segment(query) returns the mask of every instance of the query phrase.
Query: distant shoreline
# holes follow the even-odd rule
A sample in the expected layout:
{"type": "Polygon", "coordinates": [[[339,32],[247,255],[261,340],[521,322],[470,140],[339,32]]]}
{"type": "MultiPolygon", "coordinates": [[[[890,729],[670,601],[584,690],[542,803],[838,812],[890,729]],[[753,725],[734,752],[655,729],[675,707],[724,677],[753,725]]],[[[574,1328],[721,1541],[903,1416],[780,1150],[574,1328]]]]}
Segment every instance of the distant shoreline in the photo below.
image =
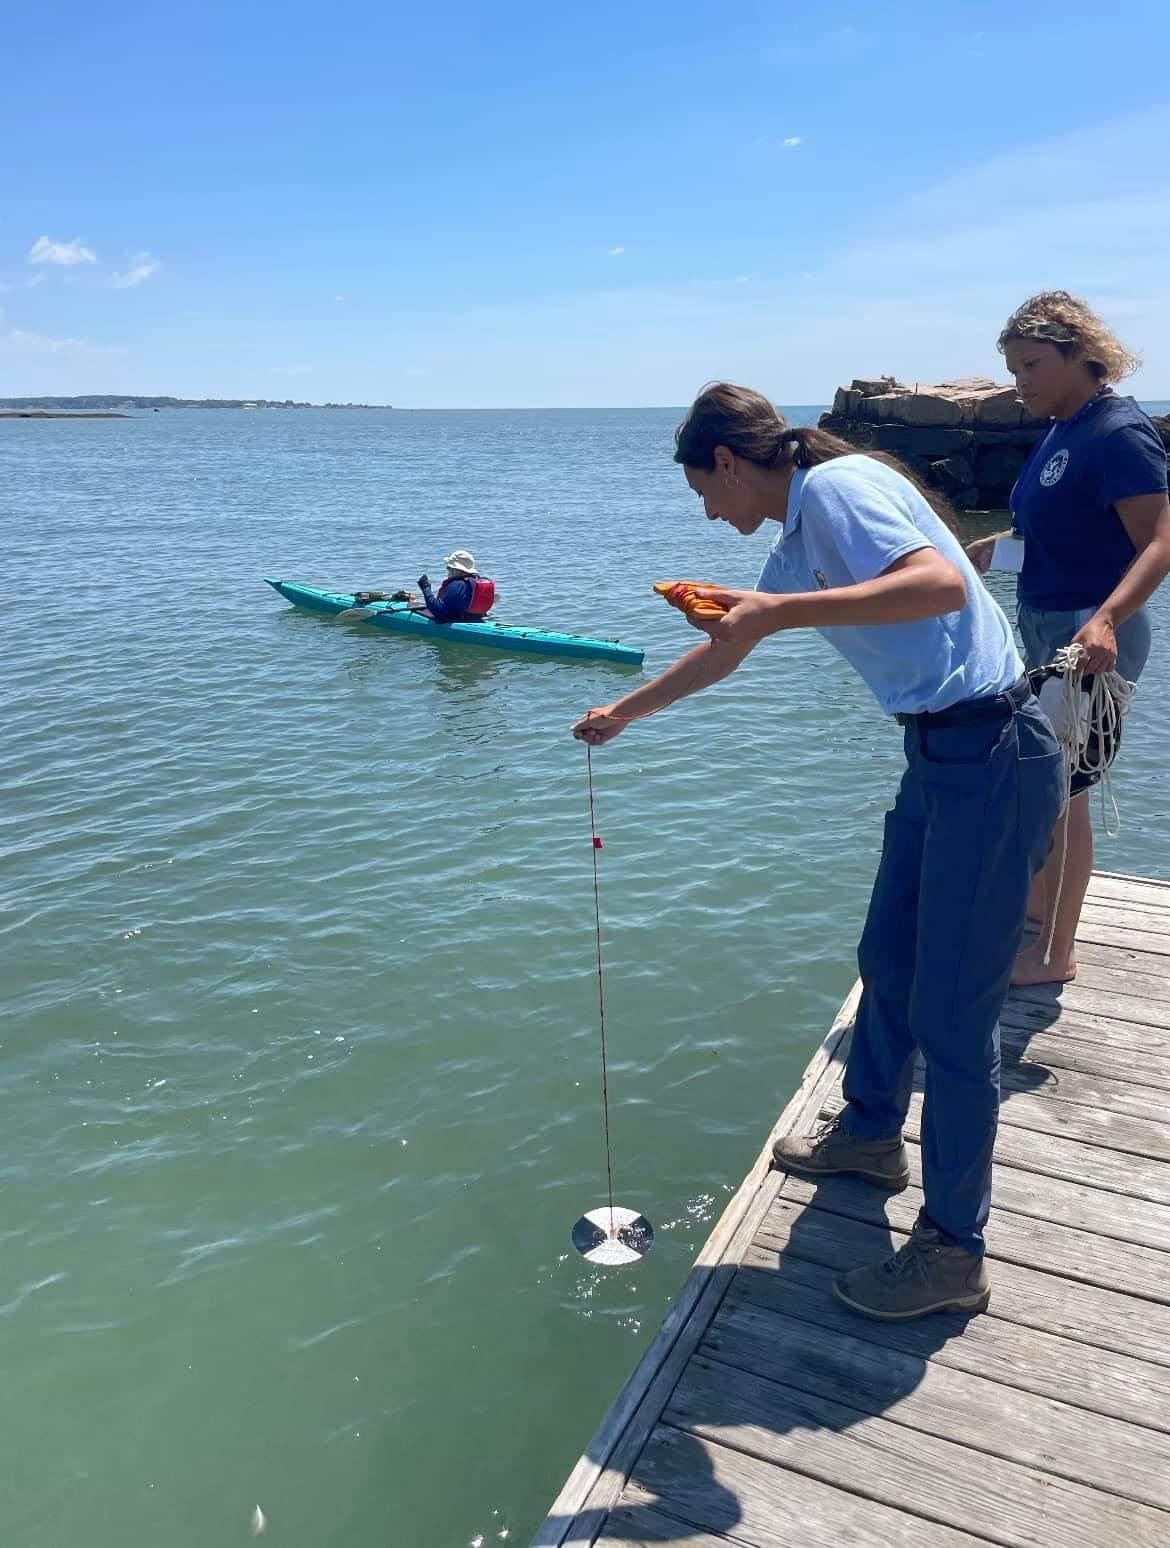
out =
{"type": "Polygon", "coordinates": [[[253,400],[185,399],[164,396],[96,395],[50,396],[0,399],[0,415],[26,417],[38,412],[43,417],[128,417],[127,410],[148,411],[176,408],[276,409],[392,409],[391,405],[328,402],[324,404],[258,398],[253,400]]]}
{"type": "Polygon", "coordinates": [[[73,411],[38,409],[14,409],[0,408],[0,418],[31,419],[122,419],[131,417],[123,412],[104,410],[73,411]]]}

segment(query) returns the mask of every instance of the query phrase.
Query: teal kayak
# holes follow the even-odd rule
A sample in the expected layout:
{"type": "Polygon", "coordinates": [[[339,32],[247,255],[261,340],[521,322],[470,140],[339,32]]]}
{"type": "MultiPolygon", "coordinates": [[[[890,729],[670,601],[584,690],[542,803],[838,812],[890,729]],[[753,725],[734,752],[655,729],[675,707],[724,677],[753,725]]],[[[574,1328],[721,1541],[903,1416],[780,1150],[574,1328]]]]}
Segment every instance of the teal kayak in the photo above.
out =
{"type": "MultiPolygon", "coordinates": [[[[408,603],[374,602],[366,608],[368,623],[385,630],[472,646],[566,658],[608,661],[636,667],[643,663],[644,651],[613,640],[604,640],[533,628],[524,628],[487,622],[440,624],[412,610],[408,603]]],[[[355,606],[355,595],[266,578],[266,582],[293,605],[333,616],[355,606]]]]}

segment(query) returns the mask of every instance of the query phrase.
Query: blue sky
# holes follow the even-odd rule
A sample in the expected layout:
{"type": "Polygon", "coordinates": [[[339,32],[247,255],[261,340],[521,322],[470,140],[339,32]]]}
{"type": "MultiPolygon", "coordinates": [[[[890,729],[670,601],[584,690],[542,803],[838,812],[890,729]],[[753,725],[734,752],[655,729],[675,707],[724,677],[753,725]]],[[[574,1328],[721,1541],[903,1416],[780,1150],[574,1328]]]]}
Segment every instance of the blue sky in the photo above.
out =
{"type": "Polygon", "coordinates": [[[0,70],[0,395],[99,391],[379,401],[408,406],[679,404],[715,375],[741,379],[788,403],[822,402],[849,375],[891,371],[909,380],[1001,370],[993,340],[1006,313],[1031,290],[1059,285],[1088,295],[1146,361],[1131,390],[1145,397],[1170,397],[1170,6],[1148,0],[1038,7],[999,3],[839,3],[821,20],[811,7],[596,1],[589,6],[447,3],[411,8],[369,0],[98,7],[71,0],[52,8],[10,7],[0,70]]]}

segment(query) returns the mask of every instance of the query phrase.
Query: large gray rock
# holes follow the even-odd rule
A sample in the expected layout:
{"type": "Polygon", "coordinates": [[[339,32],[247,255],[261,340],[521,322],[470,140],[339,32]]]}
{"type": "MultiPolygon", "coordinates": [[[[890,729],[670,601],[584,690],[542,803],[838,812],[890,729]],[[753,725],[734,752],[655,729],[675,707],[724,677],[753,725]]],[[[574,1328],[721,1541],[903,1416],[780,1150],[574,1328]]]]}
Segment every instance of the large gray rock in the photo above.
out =
{"type": "MultiPolygon", "coordinates": [[[[833,413],[821,417],[821,426],[862,450],[878,449],[897,457],[932,486],[943,489],[959,509],[1003,507],[1030,450],[1047,431],[1049,422],[1027,416],[1012,386],[982,377],[959,378],[934,384],[907,386],[888,376],[877,379],[855,379],[848,388],[838,389],[833,413]]],[[[1170,454],[1170,416],[1160,416],[1154,421],[1170,454]]]]}
{"type": "Polygon", "coordinates": [[[1001,444],[979,449],[975,462],[975,479],[983,500],[990,505],[1004,506],[1026,459],[1026,452],[1021,448],[1001,444]]]}
{"type": "Polygon", "coordinates": [[[859,411],[864,401],[863,393],[855,389],[840,387],[836,391],[832,410],[833,414],[848,419],[854,417],[859,411]]]}
{"type": "MultiPolygon", "coordinates": [[[[945,396],[935,391],[919,391],[910,393],[889,395],[887,411],[879,417],[902,425],[918,427],[951,427],[960,425],[963,419],[961,400],[945,396]]],[[[876,399],[875,402],[886,402],[886,399],[876,399]]]]}
{"type": "Polygon", "coordinates": [[[974,416],[976,424],[981,427],[1008,428],[1022,425],[1029,417],[1013,386],[1003,386],[978,395],[974,403],[974,416]]]}
{"type": "Polygon", "coordinates": [[[962,509],[971,509],[977,502],[978,494],[973,463],[965,455],[956,455],[936,461],[930,464],[930,482],[944,493],[952,503],[962,509]]]}

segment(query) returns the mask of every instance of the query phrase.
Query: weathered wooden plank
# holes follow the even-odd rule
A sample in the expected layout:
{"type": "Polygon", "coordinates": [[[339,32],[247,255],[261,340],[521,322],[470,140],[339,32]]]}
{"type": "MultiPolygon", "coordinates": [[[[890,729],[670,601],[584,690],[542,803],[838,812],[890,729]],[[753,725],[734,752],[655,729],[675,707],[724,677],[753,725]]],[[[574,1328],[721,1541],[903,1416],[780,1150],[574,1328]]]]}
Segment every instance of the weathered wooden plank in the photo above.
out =
{"type": "Polygon", "coordinates": [[[1160,979],[1170,972],[1170,965],[1164,956],[1144,952],[1130,948],[1096,944],[1090,941],[1077,940],[1077,963],[1095,964],[1106,968],[1130,969],[1142,975],[1160,979]]]}
{"type": "MultiPolygon", "coordinates": [[[[1077,1045],[1076,1066],[1061,1066],[1029,1056],[1023,1057],[1005,1041],[1001,1078],[1005,1104],[1017,1093],[1031,1095],[1050,1104],[1067,1104],[1149,1120],[1164,1126],[1170,1137],[1170,1100],[1163,1091],[1145,1084],[1147,1056],[1142,1056],[1142,1064],[1089,1045],[1077,1045]],[[1079,1069],[1086,1050],[1097,1058],[1089,1060],[1088,1073],[1079,1069]]],[[[924,1066],[920,1057],[916,1065],[913,1090],[924,1091],[924,1066]]],[[[1051,1046],[1064,1052],[1069,1040],[1058,1037],[1051,1046]]],[[[832,1107],[835,1100],[842,1100],[838,1094],[826,1105],[832,1107]]],[[[1076,1137],[1089,1139],[1089,1131],[1076,1137]]]]}
{"type": "Polygon", "coordinates": [[[1131,909],[1140,909],[1148,913],[1170,913],[1170,905],[1167,901],[1167,891],[1161,887],[1133,887],[1122,882],[1095,881],[1091,879],[1084,900],[1100,907],[1107,907],[1122,916],[1131,909]]]}
{"type": "Polygon", "coordinates": [[[1099,1548],[1165,1548],[1170,1530],[1170,1514],[1133,1502],[905,1426],[827,1398],[801,1392],[697,1355],[691,1362],[667,1410],[668,1421],[699,1436],[826,1482],[861,1492],[892,1508],[905,1509],[962,1530],[977,1522],[980,1534],[1009,1548],[1082,1548],[1087,1543],[1099,1548]]]}
{"type": "Polygon", "coordinates": [[[1145,929],[1157,933],[1166,933],[1170,928],[1170,907],[1142,898],[1127,900],[1104,898],[1090,891],[1085,900],[1084,909],[1093,911],[1094,916],[1104,920],[1107,915],[1116,923],[1124,927],[1145,929]]]}
{"type": "Polygon", "coordinates": [[[1001,1023],[1001,1043],[1005,1065],[1031,1061],[1056,1070],[1073,1069],[1117,1079],[1130,1086],[1144,1086],[1156,1091],[1165,1090],[1170,1082],[1170,1057],[1127,1049],[1118,1049],[1099,1042],[1081,1039],[1064,1027],[1050,1031],[1001,1023]]]}
{"type": "MultiPolygon", "coordinates": [[[[1053,1130],[1042,1134],[1009,1121],[1001,1124],[996,1143],[997,1181],[1002,1188],[1006,1170],[1015,1169],[1077,1184],[1108,1194],[1107,1208],[1116,1209],[1112,1201],[1120,1197],[1166,1206],[1166,1222],[1170,1225],[1170,1164],[1127,1151],[1123,1156],[1100,1145],[1062,1137],[1053,1130]]],[[[1115,1120],[1120,1125],[1137,1126],[1142,1120],[1115,1120]]]]}
{"type": "Polygon", "coordinates": [[[1031,1061],[1057,1070],[1077,1070],[1116,1078],[1128,1085],[1148,1087],[1153,1091],[1170,1091],[1170,1057],[1113,1047],[1106,1043],[1084,1040],[1072,1035],[1072,1029],[1064,1027],[1051,1031],[1001,1024],[1001,1042],[1005,1064],[1018,1066],[1031,1061]]]}
{"type": "MultiPolygon", "coordinates": [[[[1117,991],[1145,999],[1153,999],[1163,1004],[1170,1000],[1170,973],[1151,972],[1132,965],[1126,959],[1134,954],[1124,953],[1112,948],[1095,948],[1089,942],[1077,947],[1078,972],[1075,983],[1102,991],[1117,991]],[[1113,957],[1113,965],[1099,962],[1084,954],[1094,950],[1113,957]]],[[[1170,959],[1161,959],[1169,967],[1170,959]]]]}
{"type": "MultiPolygon", "coordinates": [[[[1151,1252],[1150,1263],[1160,1261],[1164,1277],[1170,1270],[1170,1208],[1163,1204],[1099,1188],[1037,1170],[1022,1170],[997,1158],[993,1181],[995,1211],[1027,1216],[1034,1221],[1054,1222],[1129,1246],[1131,1253],[1139,1248],[1151,1252]]],[[[1120,1267],[1116,1246],[1105,1247],[1098,1241],[1094,1255],[1105,1262],[1105,1271],[1120,1267]]],[[[909,1145],[911,1176],[914,1185],[921,1186],[921,1153],[917,1144],[909,1145]]],[[[1035,1149],[1055,1146],[1053,1139],[1036,1142],[1035,1149]]],[[[1011,1142],[1021,1137],[1022,1131],[1004,1131],[1011,1142]]],[[[1070,1277],[1088,1277],[1088,1282],[1103,1282],[1092,1275],[1070,1274],[1070,1277]]],[[[1160,1299],[1170,1292],[1169,1284],[1153,1298],[1160,1299]]],[[[1122,1281],[1106,1280],[1106,1285],[1122,1281]]]]}
{"type": "MultiPolygon", "coordinates": [[[[1003,1104],[995,1154],[998,1167],[1013,1167],[1170,1207],[1170,1125],[1055,1104],[1023,1095],[1009,1096],[1003,1104]]],[[[920,1143],[923,1096],[920,1091],[913,1092],[904,1132],[908,1140],[920,1143]]],[[[839,1090],[828,1097],[823,1111],[828,1117],[841,1110],[845,1102],[839,1090]]]]}
{"type": "MultiPolygon", "coordinates": [[[[1047,985],[1028,986],[1011,990],[1009,1001],[1013,1005],[1040,1006],[1057,1012],[1077,1014],[1084,1012],[1122,1021],[1135,1022],[1145,1027],[1163,1029],[1170,1028],[1170,999],[1154,999],[1085,984],[1076,981],[1059,986],[1047,985]]],[[[1170,1046],[1169,1038],[1163,1040],[1164,1046],[1170,1046]]]]}
{"type": "Polygon", "coordinates": [[[609,1516],[605,1532],[597,1541],[597,1548],[655,1548],[661,1544],[671,1544],[673,1548],[726,1548],[727,1544],[744,1545],[747,1541],[741,1537],[710,1533],[691,1526],[655,1507],[654,1497],[642,1489],[630,1488],[623,1496],[624,1503],[609,1516]]]}
{"type": "MultiPolygon", "coordinates": [[[[998,1319],[1170,1368],[1170,1306],[1064,1278],[1004,1259],[998,1254],[995,1228],[989,1234],[993,1291],[990,1312],[977,1323],[998,1319]]],[[[918,1206],[913,1199],[879,1225],[814,1207],[803,1206],[783,1195],[773,1205],[754,1242],[744,1255],[743,1270],[775,1272],[780,1251],[838,1273],[875,1260],[906,1238],[918,1206]]],[[[736,1294],[741,1287],[738,1276],[728,1294],[736,1294]]]]}
{"type": "Polygon", "coordinates": [[[1170,1508],[1170,1435],[1096,1414],[1088,1424],[1083,1410],[877,1344],[871,1340],[769,1312],[745,1302],[725,1302],[702,1343],[703,1354],[791,1387],[889,1418],[907,1427],[1162,1509],[1170,1508]]]}
{"type": "MultiPolygon", "coordinates": [[[[1075,1187],[1049,1179],[999,1168],[987,1241],[990,1256],[1107,1289],[1123,1288],[1132,1295],[1170,1305],[1170,1267],[1168,1226],[1160,1207],[1095,1192],[1092,1202],[1098,1210],[1090,1214],[1075,1187]],[[1118,1224],[1110,1218],[1113,1204],[1132,1205],[1137,1214],[1118,1224]],[[1152,1244],[1143,1226],[1156,1224],[1160,1245],[1152,1244]],[[1005,1187],[1004,1178],[1023,1179],[1025,1187],[1005,1187]]],[[[805,1204],[816,1198],[816,1207],[879,1225],[887,1220],[908,1233],[923,1203],[917,1147],[911,1146],[912,1187],[889,1200],[857,1179],[833,1177],[814,1184],[792,1177],[785,1185],[784,1196],[805,1204]]]]}
{"type": "Polygon", "coordinates": [[[1025,1030],[1048,1030],[1055,1028],[1082,1041],[1091,1041],[1118,1048],[1170,1057],[1170,1034],[1163,1030],[1128,1020],[1111,1018],[1100,1014],[1035,1003],[1013,998],[1006,1002],[1000,1016],[1001,1027],[1010,1026],[1025,1030]]]}
{"type": "MultiPolygon", "coordinates": [[[[1170,1432],[1170,1367],[1097,1347],[1087,1348],[1069,1338],[999,1317],[983,1316],[968,1320],[953,1316],[915,1323],[864,1323],[831,1292],[836,1270],[808,1259],[802,1248],[804,1224],[800,1213],[791,1207],[782,1216],[774,1209],[768,1220],[772,1231],[785,1221],[789,1233],[770,1269],[761,1268],[754,1257],[741,1268],[723,1304],[724,1312],[743,1299],[774,1314],[811,1322],[828,1331],[863,1337],[872,1343],[1122,1421],[1170,1432]]],[[[889,1235],[870,1226],[866,1244],[852,1266],[881,1259],[889,1250],[889,1235]]],[[[1130,1300],[1131,1316],[1142,1303],[1130,1300]]]]}
{"type": "MultiPolygon", "coordinates": [[[[1131,1187],[1154,1187],[1156,1191],[1137,1194],[1170,1204],[1170,1169],[1164,1175],[1152,1166],[1148,1175],[1127,1157],[1163,1163],[1170,1162],[1170,1125],[1163,1118],[1135,1117],[1101,1108],[1051,1100],[1047,1096],[1008,1086],[1004,1093],[1000,1114],[1001,1132],[996,1157],[1006,1164],[1019,1164],[1031,1168],[1037,1156],[1036,1147],[1026,1148],[1026,1160],[1015,1159],[1015,1152],[1029,1144],[1002,1134],[1005,1127],[1015,1127],[1090,1146],[1108,1154],[1086,1160],[1079,1149],[1045,1146],[1041,1151],[1047,1172],[1049,1164],[1058,1168],[1051,1175],[1065,1176],[1113,1191],[1131,1192],[1131,1187]]],[[[917,1087],[911,1097],[907,1135],[920,1139],[923,1092],[917,1087]]],[[[832,1094],[824,1106],[827,1116],[842,1110],[845,1102],[840,1092],[832,1094]]]]}
{"type": "Polygon", "coordinates": [[[1107,909],[1086,905],[1078,929],[1077,938],[1100,945],[1128,948],[1164,957],[1170,954],[1170,936],[1145,929],[1122,927],[1115,914],[1107,909]]]}
{"type": "Polygon", "coordinates": [[[725,1531],[760,1548],[809,1548],[813,1545],[846,1544],[851,1548],[972,1548],[986,1539],[883,1506],[866,1498],[665,1425],[657,1427],[638,1461],[633,1481],[652,1499],[668,1500],[671,1513],[708,1531],[725,1531]]]}
{"type": "Polygon", "coordinates": [[[586,1548],[594,1543],[610,1510],[614,1507],[632,1467],[685,1366],[720,1303],[742,1253],[784,1182],[771,1168],[772,1142],[781,1135],[806,1124],[840,1077],[839,1059],[852,1022],[860,990],[856,984],[807,1067],[800,1086],[778,1118],[756,1161],[722,1214],[656,1335],[605,1417],[534,1537],[532,1548],[586,1548]]]}
{"type": "Polygon", "coordinates": [[[1164,1091],[1112,1077],[1118,1072],[1112,1066],[1108,1075],[1071,1068],[1048,1068],[1044,1062],[1026,1059],[1004,1064],[1001,1077],[1004,1096],[1002,1112],[1006,1121],[1010,1108],[1012,1121],[1021,1095],[1027,1095],[1054,1107],[1074,1106],[1105,1115],[1115,1114],[1156,1121],[1166,1127],[1165,1119],[1170,1110],[1170,1099],[1164,1091]]]}
{"type": "Polygon", "coordinates": [[[1163,913],[1170,916],[1170,897],[1164,892],[1150,892],[1144,887],[1129,887],[1119,882],[1103,882],[1091,882],[1084,900],[1103,909],[1112,909],[1120,919],[1135,909],[1143,913],[1163,913]]]}
{"type": "MultiPolygon", "coordinates": [[[[1001,1106],[1001,1123],[1070,1139],[1110,1150],[1117,1158],[1115,1168],[1128,1174],[1128,1162],[1120,1158],[1125,1155],[1170,1162],[1170,1124],[1149,1112],[1138,1116],[1109,1104],[1101,1089],[1109,1082],[1098,1082],[1093,1092],[1094,1104],[1072,1100],[1063,1085],[1056,1087],[1053,1094],[1026,1091],[1017,1086],[1007,1086],[1001,1106]]],[[[1158,1106],[1156,1096],[1150,1103],[1151,1108],[1158,1106]]]]}
{"type": "Polygon", "coordinates": [[[1099,895],[1124,898],[1131,895],[1138,895],[1152,901],[1165,900],[1170,907],[1170,880],[1157,878],[1141,877],[1095,869],[1090,879],[1089,889],[1099,895]]]}

